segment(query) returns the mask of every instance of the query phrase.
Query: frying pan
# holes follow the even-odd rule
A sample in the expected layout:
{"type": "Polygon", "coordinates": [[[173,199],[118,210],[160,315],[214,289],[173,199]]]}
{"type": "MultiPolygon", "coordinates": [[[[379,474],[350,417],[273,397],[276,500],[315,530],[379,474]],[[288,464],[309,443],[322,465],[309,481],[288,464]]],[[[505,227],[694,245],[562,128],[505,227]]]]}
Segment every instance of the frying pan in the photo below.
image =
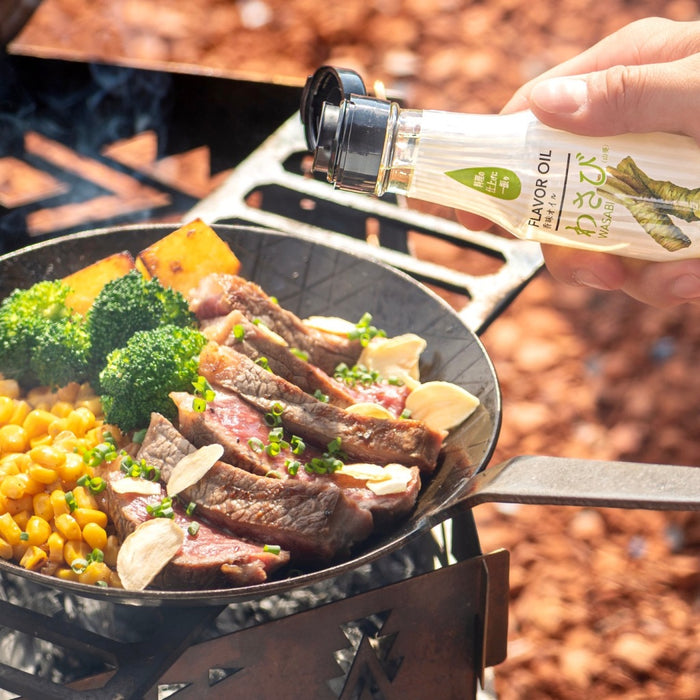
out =
{"type": "MultiPolygon", "coordinates": [[[[0,573],[9,574],[84,596],[119,603],[142,605],[220,605],[265,597],[332,578],[393,552],[437,524],[480,502],[491,501],[662,509],[700,509],[700,469],[692,467],[605,462],[544,457],[518,457],[485,470],[495,446],[501,422],[501,395],[494,367],[478,338],[443,300],[405,274],[376,261],[343,251],[341,246],[304,234],[292,235],[248,226],[213,226],[241,260],[241,275],[258,283],[270,295],[299,316],[332,315],[354,320],[369,310],[375,324],[393,335],[411,331],[425,338],[428,346],[421,359],[421,379],[441,379],[459,384],[481,399],[477,412],[448,436],[438,469],[422,489],[413,513],[389,533],[374,536],[359,546],[347,560],[320,569],[257,585],[214,590],[170,591],[148,590],[141,592],[91,586],[48,577],[0,559],[0,573]]],[[[174,229],[173,225],[157,224],[102,229],[49,240],[0,257],[0,299],[17,287],[25,288],[42,279],[57,279],[108,255],[125,250],[135,254],[174,229]]]]}

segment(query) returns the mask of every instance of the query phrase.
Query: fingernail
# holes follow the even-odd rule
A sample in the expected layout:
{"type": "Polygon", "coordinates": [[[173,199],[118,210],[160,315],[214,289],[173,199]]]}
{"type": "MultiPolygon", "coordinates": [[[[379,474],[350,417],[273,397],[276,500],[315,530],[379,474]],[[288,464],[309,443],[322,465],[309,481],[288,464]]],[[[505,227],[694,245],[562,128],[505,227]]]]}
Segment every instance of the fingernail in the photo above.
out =
{"type": "Polygon", "coordinates": [[[679,277],[671,284],[671,292],[677,297],[683,299],[696,299],[700,298],[700,277],[692,274],[688,274],[679,277]]]}
{"type": "Polygon", "coordinates": [[[609,291],[615,288],[615,287],[598,276],[589,269],[583,268],[584,269],[575,270],[572,275],[574,283],[583,286],[601,290],[609,291]]]}
{"type": "Polygon", "coordinates": [[[530,101],[545,112],[552,113],[560,113],[573,114],[586,104],[588,97],[588,86],[586,81],[582,79],[565,77],[548,79],[534,86],[530,94],[530,101]]]}

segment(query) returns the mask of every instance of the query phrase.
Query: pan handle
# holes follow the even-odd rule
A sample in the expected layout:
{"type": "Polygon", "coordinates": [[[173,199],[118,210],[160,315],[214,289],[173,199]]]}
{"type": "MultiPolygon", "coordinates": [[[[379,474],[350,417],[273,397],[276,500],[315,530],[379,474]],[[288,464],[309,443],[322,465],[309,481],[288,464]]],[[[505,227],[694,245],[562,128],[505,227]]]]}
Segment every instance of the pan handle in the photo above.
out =
{"type": "Polygon", "coordinates": [[[700,467],[638,463],[617,461],[604,461],[546,456],[519,456],[488,468],[473,479],[461,505],[469,507],[488,502],[605,507],[658,510],[700,510],[700,467]]]}

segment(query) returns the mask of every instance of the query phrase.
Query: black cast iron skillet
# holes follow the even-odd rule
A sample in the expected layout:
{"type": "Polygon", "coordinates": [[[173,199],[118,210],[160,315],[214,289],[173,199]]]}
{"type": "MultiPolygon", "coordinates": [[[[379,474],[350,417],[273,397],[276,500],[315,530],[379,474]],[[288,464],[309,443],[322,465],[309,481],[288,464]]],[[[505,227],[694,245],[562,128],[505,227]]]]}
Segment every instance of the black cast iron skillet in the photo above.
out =
{"type": "MultiPolygon", "coordinates": [[[[266,292],[299,316],[334,315],[355,321],[367,310],[373,315],[373,322],[391,335],[412,331],[428,340],[421,362],[422,380],[440,379],[457,383],[479,397],[481,404],[475,413],[448,437],[440,467],[421,491],[413,514],[390,533],[367,540],[345,561],[317,570],[252,586],[215,590],[131,592],[60,581],[0,560],[0,571],[84,596],[120,603],[147,605],[221,605],[280,593],[343,574],[400,548],[440,522],[480,502],[493,501],[664,509],[700,509],[700,469],[676,466],[602,462],[541,457],[519,457],[485,471],[500,429],[501,411],[500,391],[494,368],[478,338],[440,298],[404,274],[372,260],[358,257],[317,239],[239,226],[214,226],[220,236],[229,243],[242,263],[241,275],[260,284],[266,292]]],[[[113,228],[77,234],[31,246],[0,258],[0,297],[41,280],[59,278],[112,253],[128,249],[133,255],[176,228],[169,224],[113,228]]]]}

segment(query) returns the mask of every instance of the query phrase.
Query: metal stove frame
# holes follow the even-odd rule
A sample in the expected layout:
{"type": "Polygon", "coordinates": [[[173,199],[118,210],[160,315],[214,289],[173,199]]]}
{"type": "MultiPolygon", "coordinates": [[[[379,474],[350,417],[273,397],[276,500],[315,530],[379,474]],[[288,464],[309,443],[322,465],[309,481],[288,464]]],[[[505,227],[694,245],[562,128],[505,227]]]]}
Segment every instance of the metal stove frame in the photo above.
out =
{"type": "MultiPolygon", "coordinates": [[[[432,694],[461,700],[475,696],[485,669],[502,661],[506,652],[508,593],[508,552],[481,553],[471,513],[466,513],[428,533],[404,551],[378,561],[369,572],[329,582],[317,591],[299,591],[300,600],[264,600],[230,606],[142,608],[101,603],[0,578],[0,625],[24,644],[44,640],[70,658],[93,659],[90,673],[82,680],[70,681],[71,667],[58,681],[0,662],[0,687],[36,700],[72,698],[220,698],[245,697],[365,699],[424,698],[432,694]],[[396,572],[396,559],[410,558],[413,570],[396,572]],[[51,599],[48,608],[35,603],[51,599]],[[141,632],[134,639],[132,626],[141,632]]],[[[403,201],[385,201],[337,190],[303,171],[305,144],[299,114],[294,114],[241,161],[232,162],[233,172],[217,190],[194,206],[187,196],[176,201],[181,222],[198,216],[211,223],[246,223],[287,231],[302,230],[325,239],[340,237],[345,248],[378,259],[436,287],[458,292],[469,299],[459,316],[477,333],[481,333],[543,266],[539,246],[486,233],[468,231],[454,221],[408,208],[403,201]],[[416,259],[406,242],[412,230],[494,258],[502,264],[496,273],[478,276],[416,259]],[[367,221],[379,232],[378,245],[367,242],[367,221]],[[254,204],[255,193],[263,193],[263,207],[254,204]]],[[[169,74],[175,84],[195,86],[206,96],[241,85],[220,76],[169,74]]],[[[218,99],[214,116],[220,120],[214,132],[236,122],[230,101],[218,99]]],[[[45,61],[49,74],[58,62],[45,61]]],[[[86,67],[64,64],[68,72],[86,67]]],[[[35,58],[17,59],[20,64],[35,58]]]]}

